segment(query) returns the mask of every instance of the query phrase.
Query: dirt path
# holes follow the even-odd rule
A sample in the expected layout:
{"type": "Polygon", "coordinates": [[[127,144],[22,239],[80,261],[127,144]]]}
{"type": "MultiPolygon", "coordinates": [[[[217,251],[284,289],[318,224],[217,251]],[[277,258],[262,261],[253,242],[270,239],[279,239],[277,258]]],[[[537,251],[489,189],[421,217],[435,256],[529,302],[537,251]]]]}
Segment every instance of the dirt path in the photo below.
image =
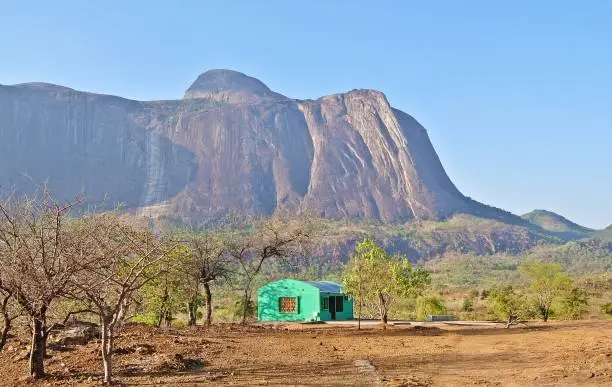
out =
{"type": "MultiPolygon", "coordinates": [[[[120,350],[115,359],[120,379],[125,385],[243,385],[418,386],[458,386],[471,385],[494,386],[591,386],[612,385],[612,321],[584,321],[567,323],[533,324],[527,327],[509,329],[455,326],[423,327],[402,326],[384,330],[372,328],[358,332],[353,328],[329,327],[323,329],[305,328],[300,329],[224,326],[166,331],[143,327],[133,327],[126,330],[118,342],[120,350]]],[[[47,365],[52,377],[40,385],[99,385],[100,367],[96,342],[85,346],[69,348],[61,352],[51,351],[47,365]]],[[[0,385],[22,385],[25,360],[14,360],[20,345],[14,341],[8,344],[13,349],[0,353],[0,385]]]]}

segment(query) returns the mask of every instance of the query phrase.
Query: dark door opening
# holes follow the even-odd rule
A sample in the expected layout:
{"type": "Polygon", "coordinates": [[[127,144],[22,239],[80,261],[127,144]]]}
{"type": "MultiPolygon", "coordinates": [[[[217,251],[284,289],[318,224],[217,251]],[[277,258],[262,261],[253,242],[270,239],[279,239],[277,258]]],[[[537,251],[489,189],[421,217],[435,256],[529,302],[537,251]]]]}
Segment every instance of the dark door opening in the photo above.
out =
{"type": "Polygon", "coordinates": [[[331,320],[336,320],[336,306],[335,297],[331,296],[329,298],[329,308],[330,316],[331,320]]]}
{"type": "Polygon", "coordinates": [[[343,296],[335,296],[336,306],[336,312],[343,312],[343,296]]]}

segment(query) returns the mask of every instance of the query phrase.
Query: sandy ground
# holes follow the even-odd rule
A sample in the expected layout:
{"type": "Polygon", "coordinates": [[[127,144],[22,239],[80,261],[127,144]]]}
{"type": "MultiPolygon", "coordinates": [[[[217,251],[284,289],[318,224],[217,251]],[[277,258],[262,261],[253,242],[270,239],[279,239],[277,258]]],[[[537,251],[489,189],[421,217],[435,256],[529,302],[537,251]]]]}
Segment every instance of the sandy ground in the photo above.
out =
{"type": "MultiPolygon", "coordinates": [[[[612,320],[551,323],[533,323],[507,330],[495,325],[467,326],[442,324],[400,325],[383,329],[373,324],[360,331],[340,325],[237,326],[229,325],[164,330],[141,326],[128,327],[122,332],[114,360],[118,380],[125,385],[178,385],[185,386],[208,385],[266,385],[395,386],[460,386],[471,385],[494,386],[589,386],[612,385],[612,320]]],[[[51,376],[35,385],[100,385],[101,367],[97,342],[86,345],[51,350],[46,365],[51,376]]],[[[19,359],[27,343],[12,339],[0,357],[0,385],[22,385],[32,383],[23,377],[27,364],[25,359],[19,359]]]]}

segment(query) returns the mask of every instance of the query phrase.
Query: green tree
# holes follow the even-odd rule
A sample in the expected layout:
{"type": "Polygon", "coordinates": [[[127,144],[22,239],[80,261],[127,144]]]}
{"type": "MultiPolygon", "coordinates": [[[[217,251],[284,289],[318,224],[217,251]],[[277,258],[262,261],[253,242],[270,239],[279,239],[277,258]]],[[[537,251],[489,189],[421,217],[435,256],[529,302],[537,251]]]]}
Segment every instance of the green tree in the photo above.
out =
{"type": "Polygon", "coordinates": [[[388,314],[394,299],[398,297],[403,298],[415,297],[421,294],[425,287],[430,284],[430,276],[428,271],[422,268],[414,268],[406,258],[390,255],[372,239],[365,239],[356,246],[355,252],[344,273],[344,286],[347,293],[359,298],[358,307],[364,302],[375,306],[377,310],[382,323],[386,324],[388,320],[388,314]]]}
{"type": "Polygon", "coordinates": [[[580,288],[574,287],[561,301],[561,315],[566,318],[575,320],[579,319],[585,315],[588,311],[588,304],[589,296],[588,292],[580,288]]]}
{"type": "Polygon", "coordinates": [[[525,297],[519,293],[511,286],[505,286],[503,287],[495,288],[490,291],[488,298],[490,304],[493,312],[498,316],[507,320],[506,328],[510,328],[510,326],[516,324],[521,315],[525,310],[525,297]]]}
{"type": "Polygon", "coordinates": [[[607,315],[612,315],[612,302],[608,302],[600,306],[600,308],[601,312],[607,315]]]}
{"type": "Polygon", "coordinates": [[[423,295],[417,299],[417,318],[420,320],[425,320],[428,315],[436,315],[445,314],[447,310],[444,301],[440,296],[433,294],[423,295]]]}
{"type": "Polygon", "coordinates": [[[138,293],[139,303],[141,307],[138,314],[137,319],[146,323],[155,325],[159,328],[164,322],[166,326],[170,327],[176,315],[187,310],[186,306],[191,301],[193,284],[185,274],[183,269],[190,259],[189,251],[185,245],[179,245],[168,253],[167,259],[157,263],[154,268],[159,274],[144,285],[138,293]]]}
{"type": "MultiPolygon", "coordinates": [[[[365,266],[365,260],[362,254],[355,253],[346,267],[343,276],[343,287],[346,293],[347,294],[352,296],[357,305],[358,331],[361,327],[361,321],[362,311],[364,304],[364,300],[366,296],[365,291],[365,283],[366,279],[365,266]]],[[[356,249],[359,250],[359,245],[356,249]]]]}
{"type": "Polygon", "coordinates": [[[561,298],[571,290],[572,286],[572,278],[563,269],[561,265],[557,264],[538,262],[534,262],[526,264],[520,265],[518,269],[530,279],[530,290],[534,298],[535,305],[542,320],[546,322],[551,315],[552,307],[553,303],[561,298]]]}

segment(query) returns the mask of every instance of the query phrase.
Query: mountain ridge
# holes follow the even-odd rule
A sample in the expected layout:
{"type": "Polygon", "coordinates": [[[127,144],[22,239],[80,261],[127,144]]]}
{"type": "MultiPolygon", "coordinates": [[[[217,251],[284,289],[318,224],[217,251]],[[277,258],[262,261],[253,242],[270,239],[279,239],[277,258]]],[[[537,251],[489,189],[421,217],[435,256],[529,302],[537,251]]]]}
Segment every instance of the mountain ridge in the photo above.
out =
{"type": "Polygon", "coordinates": [[[356,89],[311,100],[291,99],[274,92],[255,78],[231,70],[212,70],[202,74],[191,84],[182,100],[138,101],[115,96],[78,91],[58,85],[34,83],[0,87],[0,184],[24,191],[33,190],[32,183],[47,181],[62,199],[81,193],[94,202],[101,202],[108,192],[112,199],[149,216],[174,218],[189,224],[235,212],[250,215],[269,215],[277,211],[310,211],[327,218],[379,219],[388,222],[404,222],[414,219],[445,219],[459,212],[524,225],[525,221],[510,213],[482,204],[462,194],[448,177],[424,128],[412,116],[391,106],[383,92],[369,89],[356,89]]]}

